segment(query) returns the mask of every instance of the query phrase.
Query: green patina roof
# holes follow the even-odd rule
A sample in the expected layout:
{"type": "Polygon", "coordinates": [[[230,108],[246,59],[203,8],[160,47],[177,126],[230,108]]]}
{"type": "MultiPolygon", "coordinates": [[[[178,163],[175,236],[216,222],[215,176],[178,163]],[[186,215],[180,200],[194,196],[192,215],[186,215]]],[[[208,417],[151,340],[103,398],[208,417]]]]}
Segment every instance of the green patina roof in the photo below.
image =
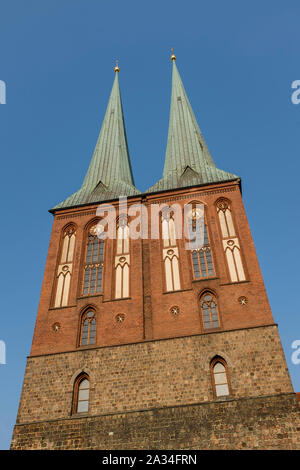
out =
{"type": "MultiPolygon", "coordinates": [[[[236,175],[217,168],[210,154],[198,125],[187,96],[174,59],[173,62],[172,90],[169,127],[163,178],[145,192],[149,193],[239,179],[236,175]]],[[[118,78],[118,73],[116,73],[107,109],[91,162],[81,188],[75,193],[53,208],[50,212],[60,209],[116,199],[122,196],[132,196],[141,194],[139,190],[135,188],[132,173],[126,135],[118,78]]]]}
{"type": "Polygon", "coordinates": [[[237,175],[225,171],[217,168],[210,154],[198,125],[194,114],[186,93],[176,65],[175,60],[173,60],[172,92],[171,99],[170,115],[168,137],[163,176],[157,183],[146,191],[147,193],[203,184],[233,180],[238,179],[237,175]]]}
{"type": "Polygon", "coordinates": [[[140,191],[135,188],[132,173],[128,148],[121,100],[118,77],[118,72],[116,72],[111,94],[102,126],[96,145],[91,162],[81,188],[72,195],[54,207],[53,210],[82,205],[92,203],[115,199],[121,196],[130,196],[140,194],[140,191]]]}

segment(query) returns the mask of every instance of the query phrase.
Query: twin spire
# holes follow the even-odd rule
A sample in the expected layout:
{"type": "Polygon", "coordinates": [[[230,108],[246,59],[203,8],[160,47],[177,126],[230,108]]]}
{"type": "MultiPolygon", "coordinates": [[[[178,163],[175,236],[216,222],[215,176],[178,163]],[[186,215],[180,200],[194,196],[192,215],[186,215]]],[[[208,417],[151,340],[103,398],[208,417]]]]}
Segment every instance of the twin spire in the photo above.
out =
{"type": "MultiPolygon", "coordinates": [[[[216,168],[215,164],[210,154],[198,125],[181,80],[176,64],[176,57],[173,52],[171,58],[173,65],[172,90],[169,127],[163,177],[156,184],[146,191],[146,193],[216,182],[235,180],[238,176],[216,168]]],[[[115,77],[105,116],[91,162],[81,188],[75,193],[53,208],[53,210],[110,200],[125,196],[132,196],[140,194],[139,190],[135,188],[132,173],[126,135],[118,76],[120,69],[117,63],[114,69],[115,77]]]]}

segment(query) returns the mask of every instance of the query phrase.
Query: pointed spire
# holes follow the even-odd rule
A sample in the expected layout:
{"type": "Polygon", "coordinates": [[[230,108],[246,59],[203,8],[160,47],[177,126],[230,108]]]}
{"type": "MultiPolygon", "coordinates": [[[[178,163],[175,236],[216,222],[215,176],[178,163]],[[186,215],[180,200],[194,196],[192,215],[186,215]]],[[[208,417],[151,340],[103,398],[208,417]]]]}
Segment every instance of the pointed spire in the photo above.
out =
{"type": "Polygon", "coordinates": [[[114,69],[115,73],[115,77],[106,112],[101,129],[90,164],[82,185],[81,189],[61,203],[53,208],[56,209],[69,207],[118,198],[120,196],[128,196],[141,193],[134,186],[126,135],[120,91],[118,76],[120,69],[117,62],[114,69]]]}
{"type": "Polygon", "coordinates": [[[210,154],[193,112],[176,65],[176,57],[172,48],[171,59],[173,63],[172,86],[169,126],[167,145],[163,175],[163,178],[155,185],[146,192],[152,192],[162,190],[229,180],[238,179],[236,175],[224,171],[217,168],[210,154]]]}

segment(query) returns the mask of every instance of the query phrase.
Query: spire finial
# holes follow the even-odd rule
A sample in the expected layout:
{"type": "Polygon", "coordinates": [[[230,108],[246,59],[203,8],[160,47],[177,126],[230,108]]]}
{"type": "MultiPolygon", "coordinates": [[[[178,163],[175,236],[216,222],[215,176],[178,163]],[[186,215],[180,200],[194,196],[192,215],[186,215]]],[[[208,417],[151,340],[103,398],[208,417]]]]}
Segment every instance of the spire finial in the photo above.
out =
{"type": "Polygon", "coordinates": [[[120,61],[116,60],[116,65],[114,69],[114,70],[117,74],[120,70],[119,65],[118,67],[118,62],[120,61]]]}
{"type": "Polygon", "coordinates": [[[171,61],[176,61],[176,57],[174,53],[174,48],[172,47],[171,49],[172,53],[171,57],[171,61]]]}

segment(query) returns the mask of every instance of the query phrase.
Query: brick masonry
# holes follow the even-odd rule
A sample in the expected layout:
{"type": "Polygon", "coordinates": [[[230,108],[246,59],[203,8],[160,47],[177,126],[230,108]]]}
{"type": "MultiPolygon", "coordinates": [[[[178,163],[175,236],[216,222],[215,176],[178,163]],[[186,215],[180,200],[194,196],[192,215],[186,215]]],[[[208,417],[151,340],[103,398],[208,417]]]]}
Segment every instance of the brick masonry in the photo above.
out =
{"type": "Polygon", "coordinates": [[[181,291],[169,293],[165,288],[165,277],[162,259],[162,240],[130,240],[131,259],[130,276],[130,298],[115,301],[114,296],[114,240],[106,240],[104,267],[104,287],[101,295],[82,296],[83,262],[87,227],[95,221],[97,205],[61,211],[55,214],[31,351],[31,355],[44,354],[74,350],[78,345],[78,331],[82,311],[89,305],[95,306],[97,318],[97,332],[96,345],[101,346],[141,341],[145,339],[157,339],[177,336],[197,334],[203,332],[199,309],[199,294],[206,288],[212,289],[217,295],[220,318],[223,329],[244,328],[273,323],[273,319],[256,255],[255,249],[244,208],[238,183],[226,183],[207,187],[172,191],[165,193],[130,199],[128,204],[141,202],[147,205],[150,214],[151,204],[176,203],[183,205],[196,200],[205,204],[216,277],[210,279],[193,281],[190,254],[185,248],[185,240],[179,240],[181,291]],[[230,199],[242,250],[247,278],[245,282],[231,283],[229,277],[218,225],[215,203],[220,197],[226,197],[230,199]],[[74,223],[76,227],[76,243],[68,307],[54,308],[52,304],[55,286],[55,277],[62,231],[68,223],[74,223]],[[181,314],[175,318],[169,315],[170,308],[175,305],[179,306],[181,314]],[[121,329],[114,319],[120,313],[125,314],[125,321],[121,329]],[[52,325],[57,322],[61,323],[61,329],[58,334],[53,331],[52,325]],[[248,299],[247,305],[240,305],[237,299],[245,295],[248,299]]]}
{"type": "Polygon", "coordinates": [[[162,448],[299,448],[299,407],[294,393],[277,329],[269,305],[238,183],[217,183],[204,187],[182,189],[130,198],[129,203],[143,202],[149,208],[152,203],[186,203],[194,201],[204,202],[216,276],[211,279],[193,281],[190,253],[184,248],[184,240],[178,242],[180,265],[181,291],[166,293],[162,257],[162,240],[130,240],[130,298],[114,301],[114,240],[107,240],[104,253],[104,286],[101,295],[82,296],[83,264],[87,230],[96,220],[96,205],[64,210],[55,213],[32,347],[27,363],[18,415],[12,441],[12,449],[162,448]],[[231,284],[223,250],[215,205],[219,197],[230,198],[246,274],[246,281],[231,284]],[[76,225],[76,241],[68,307],[52,308],[61,235],[68,222],[76,225]],[[231,388],[230,398],[214,400],[209,363],[217,354],[227,362],[231,388]],[[207,332],[203,329],[199,297],[207,287],[216,294],[221,328],[207,332]],[[90,376],[89,415],[71,415],[74,381],[83,370],[90,376]],[[96,342],[94,347],[79,347],[80,317],[87,306],[94,306],[96,317],[96,342]],[[114,320],[119,313],[125,314],[125,321],[119,324],[114,320]],[[169,312],[172,306],[179,306],[179,315],[174,316],[169,312]],[[247,305],[241,305],[237,299],[242,296],[247,297],[247,305]],[[53,331],[53,323],[60,323],[59,331],[53,331]]]}

